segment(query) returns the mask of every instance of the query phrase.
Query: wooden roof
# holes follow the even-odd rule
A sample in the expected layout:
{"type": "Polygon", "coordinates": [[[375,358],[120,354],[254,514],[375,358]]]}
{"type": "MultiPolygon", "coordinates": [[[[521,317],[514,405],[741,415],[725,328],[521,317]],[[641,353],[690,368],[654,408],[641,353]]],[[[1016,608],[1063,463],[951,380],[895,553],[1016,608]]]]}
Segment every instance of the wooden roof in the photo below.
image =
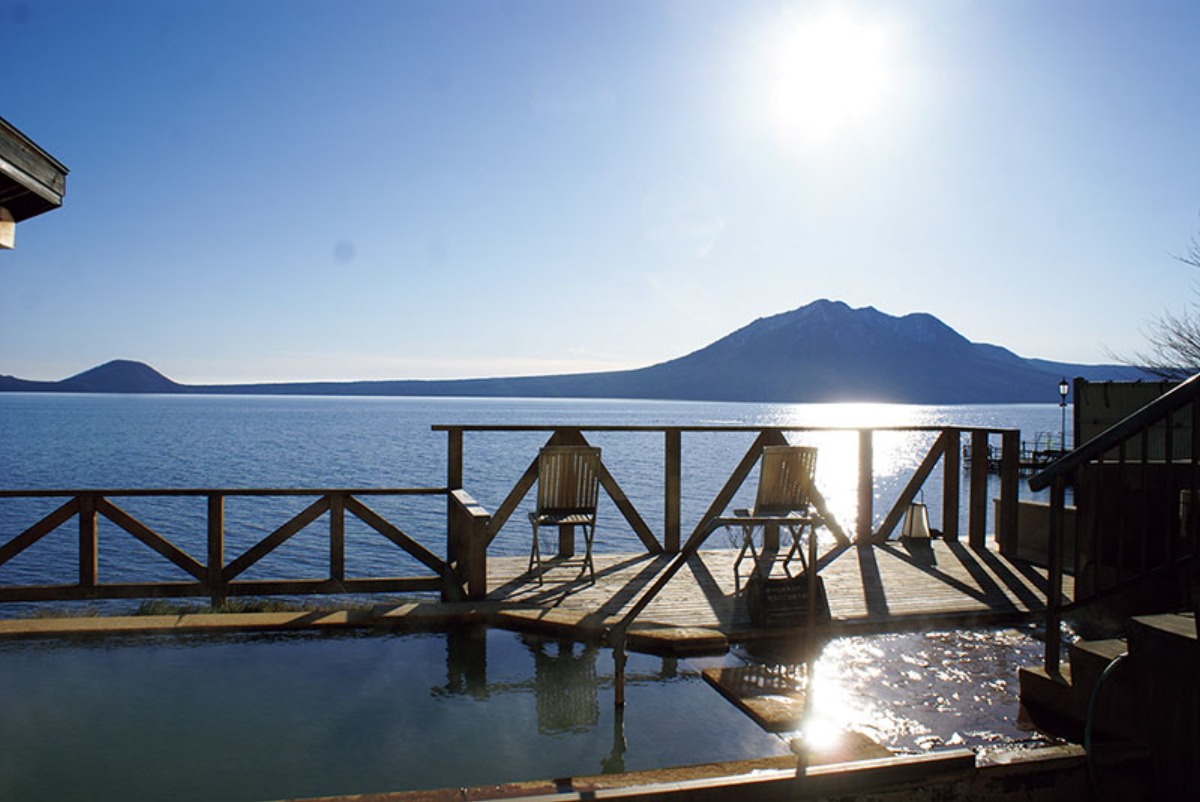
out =
{"type": "Polygon", "coordinates": [[[0,207],[6,208],[16,223],[59,207],[63,201],[67,168],[47,153],[7,121],[0,116],[0,207]]]}

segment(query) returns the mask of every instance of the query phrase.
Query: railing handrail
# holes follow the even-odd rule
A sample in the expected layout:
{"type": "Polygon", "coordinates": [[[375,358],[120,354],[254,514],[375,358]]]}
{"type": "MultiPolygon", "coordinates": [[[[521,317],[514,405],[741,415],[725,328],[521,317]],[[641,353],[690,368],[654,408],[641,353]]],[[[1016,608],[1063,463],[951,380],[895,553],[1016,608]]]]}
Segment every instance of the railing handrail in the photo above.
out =
{"type": "Polygon", "coordinates": [[[943,425],[851,425],[835,426],[723,424],[677,426],[673,425],[639,424],[633,425],[556,423],[552,424],[435,424],[431,426],[431,431],[492,432],[551,432],[559,430],[571,430],[595,432],[746,432],[851,432],[865,430],[884,432],[941,432],[949,430],[964,433],[983,431],[993,434],[1019,432],[1019,429],[1007,427],[943,425]]]}
{"type": "Polygon", "coordinates": [[[1055,480],[1117,446],[1124,440],[1178,409],[1200,397],[1200,372],[1169,391],[1060,458],[1029,479],[1029,488],[1034,491],[1045,489],[1055,480]]]}
{"type": "Polygon", "coordinates": [[[446,487],[414,487],[392,488],[374,487],[352,488],[197,488],[99,488],[84,487],[71,489],[0,489],[0,498],[70,497],[83,495],[131,497],[179,497],[232,496],[317,496],[334,494],[355,495],[449,495],[450,489],[446,487]]]}

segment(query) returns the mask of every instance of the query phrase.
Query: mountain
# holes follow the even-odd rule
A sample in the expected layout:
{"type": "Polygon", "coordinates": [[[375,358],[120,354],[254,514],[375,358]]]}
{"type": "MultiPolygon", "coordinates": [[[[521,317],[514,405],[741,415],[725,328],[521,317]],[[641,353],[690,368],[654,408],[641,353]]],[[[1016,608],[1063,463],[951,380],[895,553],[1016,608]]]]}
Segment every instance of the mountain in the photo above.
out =
{"type": "Polygon", "coordinates": [[[0,376],[0,391],[122,393],[170,393],[192,391],[188,386],[179,384],[167,378],[153,368],[143,363],[129,360],[114,360],[57,382],[38,382],[19,379],[9,376],[0,376]]]}
{"type": "Polygon", "coordinates": [[[1093,381],[1153,379],[1139,369],[1119,366],[1090,366],[1023,358],[999,346],[971,342],[932,315],[919,312],[895,318],[870,307],[854,309],[841,302],[819,300],[797,309],[757,320],[695,352],[652,366],[633,370],[549,376],[447,380],[415,380],[225,385],[181,385],[142,363],[118,360],[58,382],[32,382],[0,376],[0,391],[271,394],[564,397],[799,402],[871,401],[940,404],[1042,402],[1056,401],[1058,380],[1080,376],[1093,381]]]}

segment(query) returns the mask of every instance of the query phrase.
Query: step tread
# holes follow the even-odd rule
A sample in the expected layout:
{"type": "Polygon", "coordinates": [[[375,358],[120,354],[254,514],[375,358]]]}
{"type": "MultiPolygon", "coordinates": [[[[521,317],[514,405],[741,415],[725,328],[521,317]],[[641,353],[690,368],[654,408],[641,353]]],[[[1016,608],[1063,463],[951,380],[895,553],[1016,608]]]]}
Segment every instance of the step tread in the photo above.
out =
{"type": "Polygon", "coordinates": [[[1068,649],[1070,662],[1075,668],[1075,674],[1078,680],[1086,681],[1089,677],[1093,679],[1103,671],[1111,661],[1121,654],[1128,651],[1127,642],[1123,639],[1106,639],[1093,641],[1079,641],[1070,645],[1068,649]]]}

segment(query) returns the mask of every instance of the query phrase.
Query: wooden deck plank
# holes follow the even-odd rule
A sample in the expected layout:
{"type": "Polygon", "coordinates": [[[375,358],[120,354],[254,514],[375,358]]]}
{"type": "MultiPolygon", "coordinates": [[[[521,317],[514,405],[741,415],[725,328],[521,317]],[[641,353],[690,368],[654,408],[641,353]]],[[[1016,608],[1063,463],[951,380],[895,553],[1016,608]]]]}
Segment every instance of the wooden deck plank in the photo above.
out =
{"type": "MultiPolygon", "coordinates": [[[[875,546],[852,547],[826,554],[821,572],[829,600],[832,629],[872,631],[908,626],[1010,621],[1035,614],[1045,609],[1046,570],[1001,556],[994,548],[976,550],[963,543],[939,541],[913,546],[894,541],[875,546]]],[[[489,560],[489,599],[503,608],[535,608],[552,611],[555,622],[577,620],[593,627],[614,623],[635,603],[673,559],[670,555],[595,553],[596,583],[591,585],[581,573],[577,561],[548,560],[544,584],[539,586],[526,572],[526,558],[494,557],[489,560]]],[[[714,629],[734,641],[766,635],[751,625],[743,598],[735,593],[734,549],[715,549],[697,553],[637,619],[638,626],[714,629]]],[[[1069,577],[1065,590],[1069,597],[1072,590],[1069,577]]],[[[749,567],[742,564],[742,582],[749,567]]]]}

